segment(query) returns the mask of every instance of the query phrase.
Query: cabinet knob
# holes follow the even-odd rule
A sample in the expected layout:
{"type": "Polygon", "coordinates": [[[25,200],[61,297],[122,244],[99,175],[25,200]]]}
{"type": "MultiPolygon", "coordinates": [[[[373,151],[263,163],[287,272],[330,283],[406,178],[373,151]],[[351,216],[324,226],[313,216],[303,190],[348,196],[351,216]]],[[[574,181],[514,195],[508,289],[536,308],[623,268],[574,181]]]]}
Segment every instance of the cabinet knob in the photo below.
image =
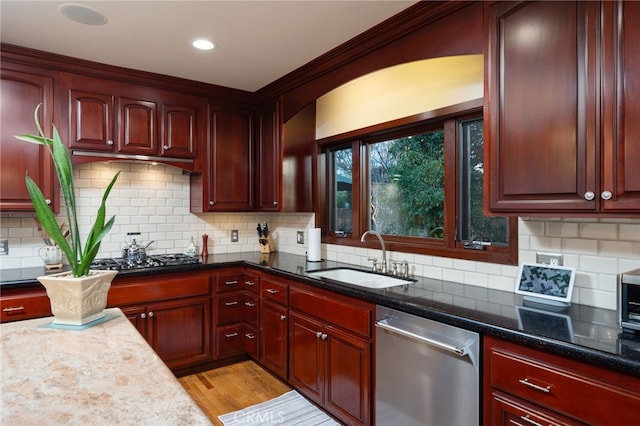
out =
{"type": "Polygon", "coordinates": [[[318,331],[317,333],[316,331],[316,336],[317,338],[321,338],[322,336],[322,332],[318,331]]]}
{"type": "Polygon", "coordinates": [[[286,315],[281,315],[280,318],[280,320],[284,321],[286,319],[286,315]]]}
{"type": "Polygon", "coordinates": [[[275,200],[273,203],[274,206],[277,206],[278,204],[277,200],[276,202],[275,200]]]}
{"type": "Polygon", "coordinates": [[[595,193],[591,191],[589,191],[584,194],[584,196],[585,200],[590,201],[594,199],[595,197],[595,193]]]}
{"type": "Polygon", "coordinates": [[[601,198],[604,200],[610,200],[612,197],[612,192],[608,191],[604,191],[603,193],[602,191],[601,198]]]}
{"type": "Polygon", "coordinates": [[[143,319],[146,319],[147,317],[146,313],[143,313],[139,316],[143,319]]]}
{"type": "Polygon", "coordinates": [[[209,205],[212,206],[216,203],[213,201],[209,201],[209,205]]]}
{"type": "Polygon", "coordinates": [[[105,143],[109,146],[113,146],[114,144],[113,140],[109,140],[105,143]]]}
{"type": "Polygon", "coordinates": [[[151,310],[148,314],[148,315],[150,318],[154,317],[154,312],[152,311],[151,310]]]}
{"type": "Polygon", "coordinates": [[[321,339],[324,340],[326,340],[328,336],[326,333],[322,333],[321,335],[321,339]]]}
{"type": "Polygon", "coordinates": [[[167,145],[163,145],[163,149],[165,150],[169,150],[171,148],[167,145]]]}
{"type": "Polygon", "coordinates": [[[50,199],[46,199],[45,202],[47,205],[51,205],[52,201],[50,199]]]}

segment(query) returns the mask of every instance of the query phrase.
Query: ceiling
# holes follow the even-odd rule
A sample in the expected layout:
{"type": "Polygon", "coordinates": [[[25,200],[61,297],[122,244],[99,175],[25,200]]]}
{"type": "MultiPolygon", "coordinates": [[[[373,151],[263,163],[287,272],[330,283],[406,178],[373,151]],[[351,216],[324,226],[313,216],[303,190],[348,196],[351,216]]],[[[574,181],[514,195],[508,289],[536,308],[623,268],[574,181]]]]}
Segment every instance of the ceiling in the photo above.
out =
{"type": "Polygon", "coordinates": [[[71,0],[93,8],[106,16],[108,21],[105,25],[95,26],[76,23],[63,16],[58,10],[59,6],[69,2],[53,1],[18,1],[0,0],[0,42],[11,44],[123,67],[173,76],[253,92],[258,90],[412,5],[417,1],[396,0],[278,1],[214,1],[93,1],[71,0]],[[201,37],[211,39],[217,47],[210,51],[198,51],[190,45],[193,40],[201,37]]]}

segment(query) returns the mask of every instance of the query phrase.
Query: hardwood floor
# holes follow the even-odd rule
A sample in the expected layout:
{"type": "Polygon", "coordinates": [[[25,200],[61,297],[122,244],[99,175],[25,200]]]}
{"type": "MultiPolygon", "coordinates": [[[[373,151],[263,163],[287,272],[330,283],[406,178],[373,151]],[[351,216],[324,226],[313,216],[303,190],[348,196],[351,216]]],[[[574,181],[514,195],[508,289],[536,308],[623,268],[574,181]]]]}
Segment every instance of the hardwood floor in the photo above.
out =
{"type": "Polygon", "coordinates": [[[238,410],[277,397],[292,389],[253,361],[244,361],[242,362],[196,374],[182,377],[178,380],[215,425],[222,425],[218,419],[219,415],[238,410]]]}

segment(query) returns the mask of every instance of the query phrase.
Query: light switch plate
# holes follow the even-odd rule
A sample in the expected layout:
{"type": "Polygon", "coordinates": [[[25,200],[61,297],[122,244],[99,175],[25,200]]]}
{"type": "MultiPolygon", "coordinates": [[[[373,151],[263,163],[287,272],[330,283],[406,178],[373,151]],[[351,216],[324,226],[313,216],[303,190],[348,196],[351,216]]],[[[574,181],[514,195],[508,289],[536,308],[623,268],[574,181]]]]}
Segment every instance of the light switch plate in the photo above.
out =
{"type": "Polygon", "coordinates": [[[0,255],[8,255],[9,253],[9,248],[8,239],[1,239],[0,242],[0,255]]]}
{"type": "Polygon", "coordinates": [[[231,242],[238,242],[239,239],[238,230],[231,230],[231,242]]]}
{"type": "Polygon", "coordinates": [[[300,244],[304,244],[304,232],[302,231],[297,231],[297,243],[300,244]]]}

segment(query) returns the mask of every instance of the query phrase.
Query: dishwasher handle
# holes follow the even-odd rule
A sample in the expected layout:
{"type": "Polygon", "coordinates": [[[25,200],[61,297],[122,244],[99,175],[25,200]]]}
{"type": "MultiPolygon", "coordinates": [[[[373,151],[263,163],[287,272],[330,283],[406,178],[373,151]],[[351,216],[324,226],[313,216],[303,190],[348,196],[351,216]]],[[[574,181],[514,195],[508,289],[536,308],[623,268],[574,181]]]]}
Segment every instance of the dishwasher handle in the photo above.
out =
{"type": "Polygon", "coordinates": [[[456,354],[462,357],[469,354],[468,350],[468,346],[461,347],[452,345],[445,343],[419,335],[407,330],[390,325],[387,319],[383,319],[376,322],[375,326],[389,331],[393,333],[399,334],[412,339],[420,341],[427,344],[456,354]]]}

